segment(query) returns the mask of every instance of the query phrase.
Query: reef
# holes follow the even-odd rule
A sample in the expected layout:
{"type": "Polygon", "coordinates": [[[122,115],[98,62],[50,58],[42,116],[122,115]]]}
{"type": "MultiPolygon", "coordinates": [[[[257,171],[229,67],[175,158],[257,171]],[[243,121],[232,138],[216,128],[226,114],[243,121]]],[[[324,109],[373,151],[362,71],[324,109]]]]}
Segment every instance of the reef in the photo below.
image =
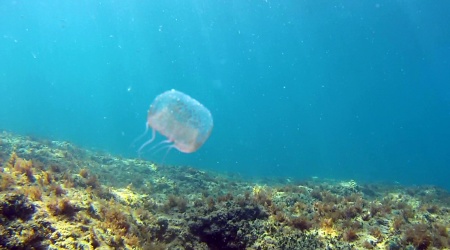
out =
{"type": "Polygon", "coordinates": [[[361,183],[351,180],[344,181],[314,178],[305,180],[283,179],[247,179],[237,175],[204,171],[193,167],[161,165],[140,159],[130,159],[76,146],[71,143],[17,135],[3,131],[0,135],[0,249],[246,249],[250,250],[295,249],[450,249],[450,196],[448,191],[434,186],[403,186],[393,183],[361,183]]]}

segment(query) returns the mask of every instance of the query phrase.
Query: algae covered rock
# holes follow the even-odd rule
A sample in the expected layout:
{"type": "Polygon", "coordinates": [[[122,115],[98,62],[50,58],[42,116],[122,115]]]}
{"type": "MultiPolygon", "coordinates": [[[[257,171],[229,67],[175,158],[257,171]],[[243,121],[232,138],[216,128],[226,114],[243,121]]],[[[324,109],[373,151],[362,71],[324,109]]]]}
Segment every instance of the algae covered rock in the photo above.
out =
{"type": "Polygon", "coordinates": [[[33,204],[29,202],[27,198],[21,194],[13,194],[11,195],[7,195],[1,199],[0,206],[0,215],[4,217],[9,220],[13,220],[19,218],[23,220],[27,220],[31,218],[32,214],[35,212],[35,208],[33,204]]]}
{"type": "Polygon", "coordinates": [[[268,214],[263,211],[258,205],[254,204],[248,205],[244,207],[239,206],[232,202],[228,205],[222,206],[217,210],[202,216],[195,216],[190,219],[189,226],[191,233],[199,237],[201,241],[206,243],[211,249],[219,249],[223,248],[232,249],[243,249],[246,247],[251,245],[256,239],[256,235],[253,231],[257,229],[257,228],[253,226],[255,220],[267,218],[268,214]]]}

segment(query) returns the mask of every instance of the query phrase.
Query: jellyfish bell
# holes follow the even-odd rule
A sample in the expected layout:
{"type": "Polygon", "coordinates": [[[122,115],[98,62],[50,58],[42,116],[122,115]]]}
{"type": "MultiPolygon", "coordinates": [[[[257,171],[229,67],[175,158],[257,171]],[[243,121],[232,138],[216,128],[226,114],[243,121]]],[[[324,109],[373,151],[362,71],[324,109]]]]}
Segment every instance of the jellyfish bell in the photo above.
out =
{"type": "Polygon", "coordinates": [[[167,139],[153,146],[151,150],[156,148],[161,145],[166,145],[162,148],[168,148],[168,152],[171,148],[175,148],[181,152],[186,153],[192,153],[198,150],[210,136],[213,126],[213,120],[210,111],[199,102],[191,97],[179,91],[172,89],[157,96],[150,106],[147,118],[145,135],[150,127],[152,130],[152,135],[151,139],[142,144],[138,151],[139,155],[143,149],[154,141],[156,136],[156,131],[167,139]]]}

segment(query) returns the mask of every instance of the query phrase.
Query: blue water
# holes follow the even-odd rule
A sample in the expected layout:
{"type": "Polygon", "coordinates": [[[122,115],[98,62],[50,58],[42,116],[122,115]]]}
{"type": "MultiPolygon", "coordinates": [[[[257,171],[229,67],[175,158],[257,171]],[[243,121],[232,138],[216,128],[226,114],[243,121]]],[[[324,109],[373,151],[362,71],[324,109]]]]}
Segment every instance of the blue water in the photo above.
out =
{"type": "MultiPolygon", "coordinates": [[[[172,88],[185,92],[205,105],[212,112],[215,126],[209,139],[197,153],[185,154],[172,150],[164,160],[167,164],[177,164],[253,176],[354,179],[358,181],[396,181],[402,184],[431,184],[449,188],[450,158],[450,1],[441,0],[431,3],[416,0],[404,1],[253,0],[217,1],[202,0],[102,1],[46,1],[4,0],[0,4],[0,128],[22,134],[69,141],[84,147],[98,149],[128,157],[137,157],[136,147],[130,146],[135,138],[144,131],[147,109],[155,96],[172,88]]],[[[145,158],[161,162],[163,155],[148,153],[145,158]]]]}

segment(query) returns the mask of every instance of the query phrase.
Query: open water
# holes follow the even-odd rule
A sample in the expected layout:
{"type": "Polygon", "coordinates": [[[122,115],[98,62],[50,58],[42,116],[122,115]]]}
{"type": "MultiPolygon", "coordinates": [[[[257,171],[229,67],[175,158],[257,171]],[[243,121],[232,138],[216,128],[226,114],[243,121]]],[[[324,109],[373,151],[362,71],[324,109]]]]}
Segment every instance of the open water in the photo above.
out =
{"type": "MultiPolygon", "coordinates": [[[[0,4],[0,129],[55,140],[66,140],[87,148],[94,148],[127,157],[137,157],[137,147],[130,144],[144,131],[149,105],[158,94],[173,88],[192,96],[210,110],[214,118],[214,128],[208,141],[195,153],[185,154],[172,150],[164,160],[165,164],[178,164],[257,177],[354,179],[358,182],[397,182],[408,185],[429,184],[450,188],[450,63],[450,1],[439,0],[431,2],[414,0],[405,1],[251,0],[211,1],[207,0],[97,1],[84,0],[46,1],[4,0],[0,4]]],[[[158,162],[162,161],[163,154],[148,152],[142,157],[158,162]]]]}

